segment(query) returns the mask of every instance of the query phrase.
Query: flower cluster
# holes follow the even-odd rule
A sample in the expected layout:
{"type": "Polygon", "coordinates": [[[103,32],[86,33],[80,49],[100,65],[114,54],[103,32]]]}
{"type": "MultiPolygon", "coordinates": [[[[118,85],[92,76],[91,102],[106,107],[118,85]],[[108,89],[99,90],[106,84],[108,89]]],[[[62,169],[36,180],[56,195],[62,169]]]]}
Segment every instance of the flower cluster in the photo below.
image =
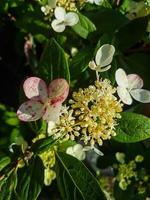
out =
{"type": "Polygon", "coordinates": [[[119,182],[119,186],[122,190],[126,190],[128,186],[129,185],[134,181],[138,182],[138,184],[135,184],[135,186],[137,189],[139,194],[141,194],[145,193],[147,189],[148,183],[150,177],[148,176],[147,175],[145,170],[143,169],[139,169],[139,171],[137,167],[139,162],[140,163],[143,162],[144,158],[142,155],[137,155],[133,161],[132,159],[129,163],[125,163],[125,154],[121,153],[117,152],[119,153],[116,153],[116,158],[120,164],[116,166],[115,164],[114,167],[115,168],[117,168],[118,172],[116,177],[118,182],[119,182]],[[142,177],[141,175],[142,173],[142,177]]]}
{"type": "Polygon", "coordinates": [[[83,89],[79,89],[79,91],[73,93],[73,98],[74,99],[70,100],[71,106],[75,111],[76,120],[77,120],[80,125],[82,134],[81,138],[85,143],[86,145],[89,141],[92,146],[97,142],[100,146],[102,144],[102,140],[110,139],[111,137],[115,135],[115,127],[117,124],[116,119],[120,118],[120,114],[118,113],[122,111],[122,109],[121,105],[117,100],[117,98],[113,95],[116,91],[116,89],[112,87],[109,80],[105,79],[104,81],[95,81],[95,85],[92,85],[87,88],[83,89]]]}
{"type": "Polygon", "coordinates": [[[58,0],[57,3],[57,5],[64,8],[68,11],[78,11],[76,10],[82,8],[83,4],[84,6],[85,0],[58,0]]]}
{"type": "Polygon", "coordinates": [[[112,87],[109,80],[105,79],[104,81],[95,81],[95,85],[91,85],[87,88],[83,89],[79,89],[79,91],[73,93],[73,98],[69,100],[71,107],[62,112],[61,117],[60,115],[60,120],[53,129],[51,133],[56,137],[60,137],[63,133],[65,139],[70,139],[74,140],[78,135],[82,141],[83,140],[85,144],[91,143],[89,144],[94,147],[95,142],[102,146],[103,140],[110,139],[111,137],[116,135],[115,131],[115,127],[117,124],[117,119],[121,117],[119,113],[122,111],[122,106],[114,95],[116,89],[112,87]]]}
{"type": "Polygon", "coordinates": [[[48,150],[44,152],[41,155],[40,153],[40,157],[42,160],[45,168],[44,171],[44,181],[45,185],[50,185],[53,179],[54,180],[56,178],[56,174],[54,170],[51,169],[54,167],[55,163],[55,151],[50,149],[51,150],[48,150]]]}

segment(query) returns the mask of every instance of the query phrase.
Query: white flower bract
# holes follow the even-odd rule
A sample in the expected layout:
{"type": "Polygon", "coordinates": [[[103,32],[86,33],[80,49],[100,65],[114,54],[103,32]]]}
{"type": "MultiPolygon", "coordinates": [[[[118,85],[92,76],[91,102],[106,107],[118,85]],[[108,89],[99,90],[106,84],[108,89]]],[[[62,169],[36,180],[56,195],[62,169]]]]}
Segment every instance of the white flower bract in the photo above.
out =
{"type": "Polygon", "coordinates": [[[65,30],[66,26],[73,26],[78,23],[79,19],[78,15],[74,12],[70,12],[66,13],[65,9],[61,7],[56,7],[54,13],[56,19],[53,20],[51,24],[51,25],[54,30],[54,31],[59,32],[63,32],[65,30]]]}
{"type": "Polygon", "coordinates": [[[102,72],[106,71],[111,68],[111,67],[110,63],[112,62],[115,51],[115,47],[113,45],[107,44],[105,44],[101,46],[98,50],[95,57],[95,62],[94,60],[89,62],[89,67],[93,70],[97,71],[98,72],[102,72]]]}
{"type": "Polygon", "coordinates": [[[132,103],[132,97],[136,100],[143,103],[149,103],[150,101],[150,91],[143,89],[142,90],[143,85],[143,81],[140,76],[139,76],[136,74],[131,74],[127,75],[125,71],[121,68],[119,68],[116,72],[115,76],[117,84],[118,84],[117,91],[118,95],[123,103],[129,105],[133,104],[132,103]]]}
{"type": "Polygon", "coordinates": [[[77,158],[79,160],[84,160],[86,156],[85,151],[82,145],[80,144],[76,144],[73,146],[69,147],[66,149],[66,153],[72,156],[77,158]]]}

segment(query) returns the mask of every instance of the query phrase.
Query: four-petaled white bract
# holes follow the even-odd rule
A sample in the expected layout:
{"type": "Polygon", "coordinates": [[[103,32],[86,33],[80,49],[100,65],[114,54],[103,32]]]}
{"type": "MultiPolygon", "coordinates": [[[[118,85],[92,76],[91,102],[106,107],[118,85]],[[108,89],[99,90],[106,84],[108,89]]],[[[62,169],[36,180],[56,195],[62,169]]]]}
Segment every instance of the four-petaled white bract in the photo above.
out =
{"type": "Polygon", "coordinates": [[[58,121],[61,107],[62,103],[64,102],[68,95],[69,90],[69,86],[66,80],[61,78],[53,80],[49,85],[48,87],[47,87],[45,82],[41,79],[37,77],[31,77],[27,79],[26,79],[23,86],[24,90],[26,96],[29,100],[22,104],[19,108],[17,112],[18,118],[23,121],[35,121],[41,118],[48,122],[50,121],[54,121],[54,122],[58,121]]]}
{"type": "Polygon", "coordinates": [[[106,71],[111,68],[111,67],[110,63],[112,62],[115,51],[115,47],[113,45],[107,44],[105,44],[101,46],[98,50],[95,57],[95,61],[90,61],[89,66],[92,70],[94,70],[98,72],[102,72],[106,71]]]}
{"type": "Polygon", "coordinates": [[[120,98],[124,104],[131,105],[132,103],[132,97],[136,100],[143,103],[149,103],[150,101],[150,91],[144,89],[140,89],[143,87],[143,80],[136,74],[131,74],[127,75],[125,71],[121,68],[119,68],[116,72],[115,76],[117,84],[118,84],[117,91],[118,94],[120,98]]]}
{"type": "Polygon", "coordinates": [[[51,25],[54,30],[54,31],[58,32],[62,32],[64,31],[66,26],[73,26],[78,23],[79,19],[78,15],[74,12],[70,12],[66,13],[65,9],[61,7],[56,7],[54,13],[54,14],[56,18],[56,19],[53,20],[51,24],[51,25]]]}
{"type": "Polygon", "coordinates": [[[101,5],[99,4],[103,1],[101,0],[86,0],[86,2],[93,4],[95,3],[97,5],[101,5]]]}

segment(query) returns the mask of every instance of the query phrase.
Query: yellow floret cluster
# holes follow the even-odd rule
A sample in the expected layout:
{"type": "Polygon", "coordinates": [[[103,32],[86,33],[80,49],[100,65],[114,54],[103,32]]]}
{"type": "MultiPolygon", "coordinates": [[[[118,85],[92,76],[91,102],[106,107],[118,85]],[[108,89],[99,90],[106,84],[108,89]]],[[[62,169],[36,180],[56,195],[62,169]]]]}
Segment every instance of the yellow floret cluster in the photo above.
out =
{"type": "Polygon", "coordinates": [[[78,9],[76,8],[81,8],[85,2],[85,0],[58,0],[57,2],[57,6],[63,7],[64,8],[68,11],[75,11],[78,9]]]}
{"type": "Polygon", "coordinates": [[[42,160],[45,168],[44,173],[44,181],[45,185],[50,185],[53,179],[54,180],[56,178],[56,174],[55,171],[54,171],[50,168],[53,168],[55,164],[55,151],[53,150],[48,150],[46,151],[41,154],[40,153],[40,157],[42,160]]]}
{"type": "Polygon", "coordinates": [[[52,132],[53,132],[54,137],[60,137],[64,134],[65,139],[70,139],[74,140],[76,136],[81,140],[83,140],[85,144],[89,144],[94,147],[95,142],[102,146],[103,141],[112,138],[110,137],[116,135],[115,131],[115,127],[117,124],[117,119],[121,117],[119,113],[122,111],[122,106],[114,95],[117,89],[112,87],[109,80],[105,79],[104,81],[95,81],[95,85],[91,85],[87,88],[83,89],[79,89],[79,92],[74,92],[72,96],[73,98],[69,100],[70,106],[60,117],[60,121],[55,127],[52,132]]]}

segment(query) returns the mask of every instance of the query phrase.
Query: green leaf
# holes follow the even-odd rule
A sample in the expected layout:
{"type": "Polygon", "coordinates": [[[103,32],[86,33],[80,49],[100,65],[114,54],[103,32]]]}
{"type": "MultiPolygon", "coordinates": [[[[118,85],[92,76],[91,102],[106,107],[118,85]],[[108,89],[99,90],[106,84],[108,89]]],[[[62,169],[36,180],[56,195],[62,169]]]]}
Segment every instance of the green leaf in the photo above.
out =
{"type": "Polygon", "coordinates": [[[15,191],[17,184],[17,175],[16,171],[17,173],[16,169],[14,169],[11,171],[3,177],[0,181],[0,200],[13,200],[12,197],[15,191]]]}
{"type": "Polygon", "coordinates": [[[96,27],[99,34],[102,33],[107,33],[109,34],[114,32],[122,27],[130,21],[122,14],[119,11],[107,8],[102,8],[98,10],[90,13],[91,12],[87,13],[87,14],[91,20],[92,20],[96,27]]]}
{"type": "Polygon", "coordinates": [[[43,186],[44,176],[44,169],[43,164],[41,160],[37,155],[36,157],[31,160],[28,167],[25,167],[19,170],[18,171],[18,184],[16,190],[18,198],[22,200],[36,200],[38,197],[41,191],[43,186]]]}
{"type": "Polygon", "coordinates": [[[140,17],[142,18],[138,18],[131,21],[125,26],[120,29],[116,34],[116,42],[118,46],[119,49],[122,50],[126,49],[131,47],[141,40],[145,33],[147,27],[148,21],[148,17],[140,17]]]}
{"type": "Polygon", "coordinates": [[[86,48],[85,48],[81,50],[73,57],[71,62],[70,65],[70,69],[71,77],[76,78],[78,78],[78,75],[86,70],[90,61],[94,58],[93,57],[94,48],[90,48],[88,47],[86,48]]]}
{"type": "Polygon", "coordinates": [[[39,140],[34,143],[33,144],[31,147],[31,148],[33,152],[38,154],[43,152],[49,149],[54,146],[57,142],[57,140],[55,140],[51,137],[46,137],[48,138],[44,138],[39,140]]]}
{"type": "Polygon", "coordinates": [[[139,114],[127,112],[123,112],[125,113],[122,113],[122,117],[119,122],[119,124],[116,129],[117,136],[113,138],[116,140],[120,142],[128,143],[132,143],[137,142],[144,140],[148,138],[150,138],[150,120],[149,118],[139,114]]]}
{"type": "Polygon", "coordinates": [[[11,161],[11,159],[7,156],[2,156],[4,157],[0,157],[0,171],[8,165],[11,161]]]}
{"type": "Polygon", "coordinates": [[[38,75],[48,82],[48,83],[52,80],[56,78],[65,78],[69,83],[70,79],[70,75],[69,70],[68,59],[67,55],[63,49],[57,42],[53,37],[47,44],[41,57],[39,65],[37,71],[38,71],[38,75]]]}
{"type": "Polygon", "coordinates": [[[56,170],[58,186],[60,190],[62,197],[62,199],[67,200],[71,200],[69,199],[76,200],[104,200],[105,198],[103,192],[102,192],[98,183],[94,176],[91,173],[82,162],[71,156],[64,153],[58,152],[56,156],[57,157],[56,162],[56,170]]]}
{"type": "Polygon", "coordinates": [[[104,72],[100,74],[103,78],[106,78],[110,80],[113,86],[115,83],[115,73],[117,69],[117,63],[115,58],[114,58],[111,64],[111,68],[109,70],[104,72]]]}
{"type": "Polygon", "coordinates": [[[80,13],[78,13],[79,19],[79,20],[78,24],[77,24],[71,28],[75,31],[75,32],[83,38],[86,39],[88,36],[88,34],[96,30],[96,28],[92,21],[90,20],[85,16],[80,13]]]}

